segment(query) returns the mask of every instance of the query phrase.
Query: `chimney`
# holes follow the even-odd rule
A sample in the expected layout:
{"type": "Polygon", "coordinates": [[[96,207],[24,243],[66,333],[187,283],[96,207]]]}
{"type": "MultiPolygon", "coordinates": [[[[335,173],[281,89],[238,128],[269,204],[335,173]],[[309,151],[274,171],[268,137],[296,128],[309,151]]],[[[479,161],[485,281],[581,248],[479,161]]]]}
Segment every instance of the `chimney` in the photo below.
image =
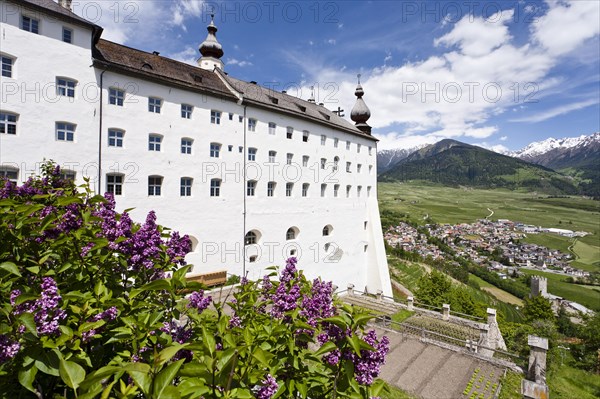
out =
{"type": "Polygon", "coordinates": [[[66,9],[70,11],[72,11],[72,0],[59,0],[59,5],[66,9]]]}

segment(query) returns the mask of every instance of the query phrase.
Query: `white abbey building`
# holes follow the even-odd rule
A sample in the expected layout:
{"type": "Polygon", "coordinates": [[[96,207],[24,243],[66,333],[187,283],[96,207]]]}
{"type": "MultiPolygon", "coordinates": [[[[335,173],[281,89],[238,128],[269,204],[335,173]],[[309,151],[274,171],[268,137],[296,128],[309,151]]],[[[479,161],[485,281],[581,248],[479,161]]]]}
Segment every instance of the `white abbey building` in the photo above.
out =
{"type": "Polygon", "coordinates": [[[224,51],[215,36],[217,29],[212,21],[208,27],[208,36],[199,48],[201,55],[197,67],[100,39],[103,29],[70,12],[70,1],[32,0],[1,0],[0,19],[1,56],[0,173],[21,183],[38,170],[41,160],[52,159],[79,183],[87,176],[97,193],[113,192],[119,209],[136,208],[131,213],[134,220],[142,221],[148,211],[156,210],[159,223],[192,236],[193,248],[187,259],[196,274],[226,269],[230,273],[258,278],[269,265],[283,265],[286,258],[295,255],[308,278],[323,277],[344,290],[350,282],[360,289],[392,295],[378,209],[376,185],[376,140],[366,122],[371,114],[363,101],[360,83],[356,90],[357,102],[350,115],[355,125],[311,100],[307,101],[228,76],[221,60],[224,51]]]}

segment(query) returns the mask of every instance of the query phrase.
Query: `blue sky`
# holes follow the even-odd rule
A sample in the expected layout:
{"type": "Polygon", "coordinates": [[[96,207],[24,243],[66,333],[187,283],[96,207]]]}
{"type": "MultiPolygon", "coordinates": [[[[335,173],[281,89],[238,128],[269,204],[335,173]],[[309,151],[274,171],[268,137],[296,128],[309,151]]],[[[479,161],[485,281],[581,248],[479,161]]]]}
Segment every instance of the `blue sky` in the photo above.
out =
{"type": "Polygon", "coordinates": [[[349,116],[355,98],[356,75],[361,72],[366,102],[372,113],[370,121],[376,136],[381,139],[380,148],[412,147],[447,137],[492,148],[516,150],[533,141],[589,134],[600,130],[600,2],[594,0],[504,1],[390,1],[292,2],[274,1],[222,2],[141,0],[137,1],[86,1],[73,2],[74,11],[104,27],[104,38],[147,51],[158,51],[163,55],[193,64],[198,57],[198,45],[205,39],[210,10],[214,10],[219,39],[224,49],[225,71],[238,78],[249,80],[307,98],[315,85],[317,99],[331,109],[342,107],[349,116]]]}

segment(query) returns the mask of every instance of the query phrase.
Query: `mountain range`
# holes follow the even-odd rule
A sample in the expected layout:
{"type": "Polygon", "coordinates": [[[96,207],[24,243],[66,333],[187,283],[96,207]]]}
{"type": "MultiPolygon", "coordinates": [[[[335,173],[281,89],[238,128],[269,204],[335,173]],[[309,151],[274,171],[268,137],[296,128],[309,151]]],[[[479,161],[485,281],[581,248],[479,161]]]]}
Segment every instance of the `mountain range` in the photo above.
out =
{"type": "Polygon", "coordinates": [[[600,132],[592,135],[561,139],[550,138],[546,140],[532,143],[520,150],[502,154],[454,140],[446,139],[424,147],[411,149],[382,151],[378,156],[378,170],[381,181],[425,180],[450,185],[467,185],[477,187],[486,187],[525,188],[555,194],[584,194],[600,198],[600,132]]]}

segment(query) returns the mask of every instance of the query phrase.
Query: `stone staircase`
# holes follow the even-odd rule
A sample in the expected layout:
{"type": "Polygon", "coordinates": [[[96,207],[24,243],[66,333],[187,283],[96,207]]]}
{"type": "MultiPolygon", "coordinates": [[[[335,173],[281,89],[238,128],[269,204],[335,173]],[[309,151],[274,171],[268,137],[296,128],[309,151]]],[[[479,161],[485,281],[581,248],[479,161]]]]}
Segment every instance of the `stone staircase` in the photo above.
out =
{"type": "MultiPolygon", "coordinates": [[[[464,391],[475,372],[486,376],[485,381],[489,381],[488,389],[484,390],[484,382],[478,392],[483,396],[476,395],[478,398],[493,399],[495,391],[490,388],[498,385],[500,377],[504,374],[504,368],[489,363],[485,361],[469,355],[435,345],[422,342],[416,338],[388,330],[375,327],[378,336],[387,335],[390,340],[390,351],[386,358],[386,363],[382,368],[380,377],[388,383],[422,399],[452,399],[467,398],[471,395],[465,395],[464,391]]],[[[477,390],[474,384],[473,391],[477,390]]]]}

